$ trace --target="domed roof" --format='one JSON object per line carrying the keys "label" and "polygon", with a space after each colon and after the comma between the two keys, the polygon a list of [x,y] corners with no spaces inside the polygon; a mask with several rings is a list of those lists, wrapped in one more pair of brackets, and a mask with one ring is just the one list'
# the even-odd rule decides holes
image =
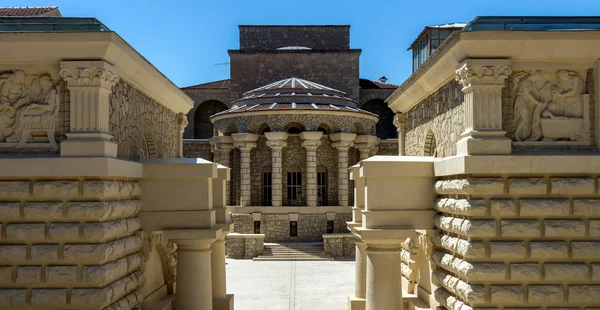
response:
{"label": "domed roof", "polygon": [[317,93],[328,93],[337,94],[345,97],[346,93],[339,90],[335,89],[310,81],[303,79],[293,77],[278,81],[272,83],[249,91],[243,94],[244,96],[257,93],[270,92],[274,91],[279,92],[288,90],[292,90],[303,93],[309,91]]}

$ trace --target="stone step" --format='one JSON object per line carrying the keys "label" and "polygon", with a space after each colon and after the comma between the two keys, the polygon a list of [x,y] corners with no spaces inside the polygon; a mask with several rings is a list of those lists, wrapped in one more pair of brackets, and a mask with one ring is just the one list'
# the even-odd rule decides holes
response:
{"label": "stone step", "polygon": [[315,261],[332,260],[334,259],[325,254],[323,244],[322,242],[288,242],[284,243],[264,243],[264,254],[253,259],[257,261]]}
{"label": "stone step", "polygon": [[270,256],[265,256],[263,255],[252,259],[254,260],[252,261],[330,261],[334,259],[330,257],[311,256],[299,257],[292,257]]}

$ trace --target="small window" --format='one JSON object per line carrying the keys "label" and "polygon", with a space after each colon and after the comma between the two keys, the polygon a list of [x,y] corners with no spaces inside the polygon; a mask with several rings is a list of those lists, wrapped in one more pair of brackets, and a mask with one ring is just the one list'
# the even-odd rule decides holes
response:
{"label": "small window", "polygon": [[272,206],[272,173],[270,167],[266,167],[263,171],[262,180],[262,194],[263,206]]}
{"label": "small window", "polygon": [[290,237],[297,237],[297,221],[290,221]]}
{"label": "small window", "polygon": [[254,221],[254,234],[260,234],[260,232],[261,222],[259,221]]}
{"label": "small window", "polygon": [[287,172],[287,198],[289,206],[301,206],[302,188],[302,173],[298,171],[296,172]]}
{"label": "small window", "polygon": [[327,223],[327,233],[333,233],[334,231],[334,221],[332,221],[328,220]]}
{"label": "small window", "polygon": [[327,181],[328,177],[327,170],[324,166],[319,166],[317,170],[317,187],[318,205],[321,206],[327,206],[328,204],[328,198]]}

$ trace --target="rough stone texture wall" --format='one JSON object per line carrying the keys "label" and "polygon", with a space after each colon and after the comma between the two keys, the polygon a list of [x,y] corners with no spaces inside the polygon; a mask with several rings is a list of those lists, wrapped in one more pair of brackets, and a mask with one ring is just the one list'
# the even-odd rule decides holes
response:
{"label": "rough stone texture wall", "polygon": [[526,178],[510,177],[495,177],[440,180],[434,185],[439,198],[435,206],[439,214],[434,222],[441,232],[434,240],[435,248],[431,256],[438,268],[433,271],[432,281],[438,288],[435,292],[435,299],[448,309],[496,308],[531,307],[537,308],[558,307],[598,307],[600,292],[600,196],[598,192],[596,176],[565,177],[549,175],[532,175]]}
{"label": "rough stone texture wall", "polygon": [[349,231],[347,228],[347,222],[351,222],[352,220],[352,214],[350,213],[336,213],[334,221],[334,233],[349,233]]}
{"label": "rough stone texture wall", "polygon": [[406,119],[405,147],[406,155],[413,156],[423,156],[425,143],[427,134],[431,131],[434,135],[437,148],[435,152],[436,157],[444,157],[456,155],[456,148],[455,143],[459,140],[460,134],[464,131],[463,118],[463,96],[459,83],[455,81],[451,81],[439,89],[407,112]]}
{"label": "rough stone texture wall", "polygon": [[[248,234],[253,234],[254,232],[254,223],[253,219],[252,214],[231,213],[231,220],[234,224],[233,233]],[[262,226],[261,229],[262,231]]]}
{"label": "rough stone texture wall", "polygon": [[226,253],[229,258],[251,258],[256,257],[263,254],[264,244],[264,235],[256,234],[249,235],[233,234],[229,234],[226,238]]}
{"label": "rough stone texture wall", "polygon": [[399,154],[398,151],[398,143],[397,139],[392,139],[390,140],[381,140],[379,143],[376,153],[376,155],[381,155],[396,156]]}
{"label": "rough stone texture wall", "polygon": [[184,141],[183,146],[183,156],[186,158],[200,158],[211,161],[214,161],[214,157],[212,152],[210,148],[210,145],[208,141],[191,141],[187,140],[189,141]]}
{"label": "rough stone texture wall", "polygon": [[298,241],[322,241],[322,235],[327,232],[327,218],[326,214],[300,214],[298,217]]}
{"label": "rough stone texture wall", "polygon": [[282,181],[284,185],[283,194],[283,205],[288,206],[289,199],[287,190],[288,178],[287,173],[293,170],[296,171],[301,171],[302,175],[302,186],[301,205],[306,205],[306,151],[302,145],[302,141],[298,135],[290,135],[287,141],[287,145],[282,152],[282,166],[283,172]]}
{"label": "rough stone texture wall", "polygon": [[261,233],[265,233],[265,242],[283,242],[290,241],[290,223],[288,214],[263,214],[261,217]]}
{"label": "rough stone texture wall", "polygon": [[281,47],[292,46],[300,46],[323,50],[331,49],[336,50],[348,49],[350,44],[350,26],[253,26],[239,25],[240,41],[240,50],[274,50]]}
{"label": "rough stone texture wall", "polygon": [[[354,148],[350,148],[348,151],[348,163],[347,167],[350,167],[358,163],[360,159],[358,149]],[[352,206],[354,203],[354,184],[352,180],[349,180],[349,170],[345,173],[347,174],[348,182],[348,206]]]}
{"label": "rough stone texture wall", "polygon": [[230,97],[228,89],[188,89],[190,90],[183,89],[184,93],[194,100],[194,106],[186,115],[188,123],[184,131],[184,139],[194,139],[195,118],[197,110],[201,105],[203,103],[210,100],[220,101],[224,106],[225,109],[231,106],[230,101]]}
{"label": "rough stone texture wall", "polygon": [[327,135],[321,138],[321,145],[317,149],[316,155],[317,159],[317,169],[320,165],[327,170],[328,193],[328,205],[333,206],[338,205],[338,198],[337,194],[338,190],[338,171],[337,167],[338,159],[338,152],[336,148],[332,147],[332,142]]}
{"label": "rough stone texture wall", "polygon": [[324,250],[325,254],[335,258],[336,257],[355,257],[355,237],[351,234],[324,234],[323,236]]}
{"label": "rough stone texture wall", "polygon": [[118,157],[127,159],[138,160],[143,157],[150,158],[174,158],[177,153],[177,140],[178,126],[175,113],[161,105],[133,87],[126,83],[121,81],[114,86],[110,102],[110,117],[109,122],[110,132],[118,146]]}
{"label": "rough stone texture wall", "polygon": [[257,141],[257,146],[251,150],[251,205],[258,206],[263,205],[263,184],[262,175],[266,168],[270,168],[272,165],[272,157],[271,159],[272,151],[266,144],[267,140],[264,135],[261,135]]}
{"label": "rough stone texture wall", "polygon": [[255,238],[257,237],[250,238],[246,238],[244,241],[244,247],[245,249],[244,254],[244,258],[251,258],[256,257],[263,254],[264,246],[264,236],[261,237],[263,238]]}
{"label": "rough stone texture wall", "polygon": [[228,236],[226,240],[226,251],[228,258],[244,258],[245,256],[245,239],[243,238],[232,238]]}
{"label": "rough stone texture wall", "polygon": [[231,155],[230,186],[230,204],[240,206],[240,181],[241,177],[240,172],[241,172],[240,159],[240,149],[235,148],[231,151]]}
{"label": "rough stone texture wall", "polygon": [[143,258],[141,254],[142,240],[135,233],[142,225],[138,218],[140,187],[137,182],[66,179],[62,180],[23,180],[0,181],[0,226],[2,230],[0,245],[0,309],[132,309],[140,304],[143,298],[139,288],[144,283],[143,270]]}
{"label": "rough stone texture wall", "polygon": [[325,52],[313,50],[314,51],[275,51],[267,52],[245,51],[229,51],[230,57],[231,78],[230,97],[232,101],[241,97],[244,92],[269,84],[276,81],[293,77],[305,79],[346,92],[349,97],[355,100],[359,100],[359,62],[360,50],[332,51]]}

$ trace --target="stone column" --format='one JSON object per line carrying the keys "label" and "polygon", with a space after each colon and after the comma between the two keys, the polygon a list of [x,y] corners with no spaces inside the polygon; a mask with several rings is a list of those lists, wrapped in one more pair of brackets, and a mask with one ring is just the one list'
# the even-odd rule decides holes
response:
{"label": "stone column", "polygon": [[366,159],[370,156],[370,152],[374,146],[377,141],[378,140],[376,136],[370,135],[357,135],[354,141],[355,147],[359,150],[360,156],[360,160],[362,160]]}
{"label": "stone column", "polygon": [[240,206],[244,207],[249,205],[251,201],[251,151],[256,145],[255,141],[258,139],[258,135],[249,133],[232,134],[234,141],[234,147],[240,149]]}
{"label": "stone column", "polygon": [[204,240],[182,239],[172,239],[177,245],[177,252],[176,303],[176,310],[193,310],[202,309],[209,310],[213,309],[212,281],[211,254],[211,242]]}
{"label": "stone column", "polygon": [[184,158],[183,157],[183,136],[186,126],[188,125],[188,121],[186,115],[182,113],[178,113],[180,114],[177,114],[178,129],[177,142],[177,153],[176,157]]}
{"label": "stone column", "polygon": [[396,114],[395,114],[393,122],[397,129],[398,141],[398,152],[399,156],[401,156],[405,155],[405,114],[403,113],[398,113]]}
{"label": "stone column", "polygon": [[282,149],[287,146],[287,140],[288,134],[285,132],[266,132],[265,135],[268,140],[266,145],[271,148],[272,152],[272,206],[278,207],[282,205],[283,193],[283,182],[282,153]]}
{"label": "stone column", "polygon": [[112,88],[119,80],[116,69],[104,61],[61,61],[60,76],[66,81],[70,94],[70,132],[66,134],[67,139],[61,142],[60,152],[61,156],[98,157],[117,157],[117,144],[112,141],[113,136],[109,134],[110,102],[110,96],[112,92]]}
{"label": "stone column", "polygon": [[230,220],[230,215],[226,208],[226,195],[225,187],[230,175],[230,169],[221,165],[217,165],[217,178],[213,179],[212,187],[213,195],[213,207],[215,211],[216,226],[222,228],[222,234],[211,246],[211,255],[212,271],[211,269],[212,283],[213,309],[217,310],[233,309],[233,295],[226,292],[226,243],[225,238],[231,232],[233,225]]}
{"label": "stone column", "polygon": [[221,159],[220,158],[221,151],[218,144],[220,140],[218,136],[215,136],[211,138],[210,137],[209,142],[210,146],[213,153],[213,162],[220,164]]}
{"label": "stone column", "polygon": [[402,302],[401,273],[400,268],[401,264],[400,255],[400,244],[395,245],[383,244],[367,244],[366,253],[366,310],[403,310]]}
{"label": "stone column", "polygon": [[457,155],[471,155],[484,154],[488,155],[499,154],[511,154],[511,141],[505,136],[505,132],[502,128],[502,90],[505,85],[505,80],[512,74],[511,63],[510,59],[466,59],[456,72],[456,80],[462,84],[464,96],[464,117],[465,131],[461,134],[461,138],[457,143]]}
{"label": "stone column", "polygon": [[318,202],[317,175],[317,163],[316,152],[317,148],[321,145],[320,139],[322,135],[322,132],[301,132],[300,137],[303,141],[302,145],[306,150],[306,178],[307,182],[306,186],[307,190],[307,206],[312,207],[317,206]]}
{"label": "stone column", "polygon": [[348,179],[349,175],[348,168],[348,149],[354,145],[353,141],[357,134],[349,133],[336,133],[329,136],[335,142],[331,145],[338,149],[338,206],[348,206]]}
{"label": "stone column", "polygon": [[[234,142],[232,136],[219,136],[219,142],[216,143],[216,147],[220,152],[220,164],[226,167],[231,168],[231,153],[234,146],[233,144]],[[229,179],[226,184],[226,200],[227,204],[232,204],[231,198],[231,184]]]}

